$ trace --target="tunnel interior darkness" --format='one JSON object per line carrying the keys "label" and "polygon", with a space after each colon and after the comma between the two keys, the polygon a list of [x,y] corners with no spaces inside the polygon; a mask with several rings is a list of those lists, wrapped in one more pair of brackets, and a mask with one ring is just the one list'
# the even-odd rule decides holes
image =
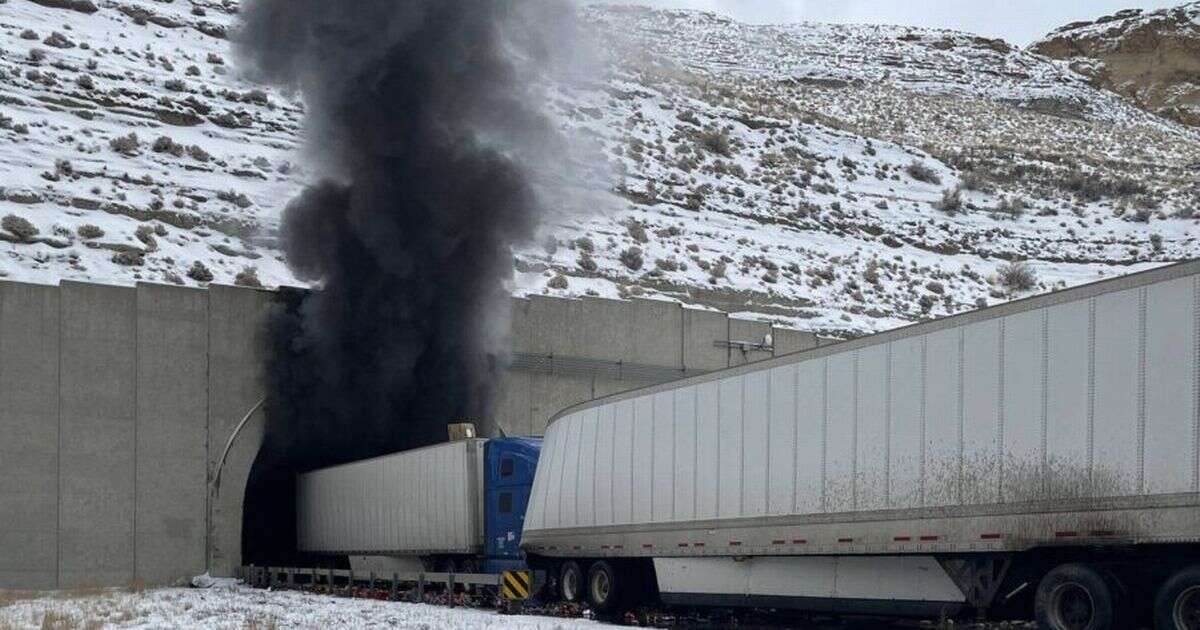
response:
{"label": "tunnel interior darkness", "polygon": [[[298,473],[437,443],[446,440],[445,427],[448,421],[474,417],[468,408],[477,403],[468,388],[460,386],[454,370],[440,369],[446,363],[435,344],[415,345],[411,370],[392,369],[392,363],[367,361],[351,364],[327,361],[304,330],[307,289],[280,288],[263,323],[263,372],[265,428],[262,445],[251,468],[243,503],[242,542],[242,563],[264,566],[326,567],[346,560],[300,554],[297,548],[295,480]],[[353,343],[371,343],[370,339],[354,339]]]}
{"label": "tunnel interior darkness", "polygon": [[264,350],[265,429],[262,444],[251,469],[243,503],[242,542],[242,563],[262,566],[326,567],[345,568],[346,559],[300,553],[297,547],[295,481],[298,473],[425,445],[433,436],[432,432],[398,431],[398,419],[372,421],[351,401],[326,394],[329,375],[322,371],[322,361],[304,336],[302,311],[308,290],[281,287],[274,299],[275,303],[262,323]]}
{"label": "tunnel interior darkness", "polygon": [[296,506],[294,491],[294,473],[279,464],[270,449],[264,444],[255,460],[247,486],[243,506],[242,541],[242,564],[261,566],[314,567],[345,568],[343,559],[303,554],[297,551]]}
{"label": "tunnel interior darkness", "polygon": [[[264,404],[266,419],[263,441],[250,472],[243,501],[242,564],[285,566],[330,566],[331,558],[309,557],[297,551],[296,506],[294,486],[296,474],[323,465],[320,457],[303,457],[293,443],[300,438],[287,436],[286,419],[280,416],[287,407],[279,405],[277,399],[280,385],[290,392],[313,386],[312,374],[302,368],[308,356],[303,346],[291,342],[300,338],[300,310],[307,291],[283,288],[275,295],[275,303],[263,324],[264,357],[268,363],[264,372],[267,399]],[[326,461],[336,464],[337,454],[329,451]]]}

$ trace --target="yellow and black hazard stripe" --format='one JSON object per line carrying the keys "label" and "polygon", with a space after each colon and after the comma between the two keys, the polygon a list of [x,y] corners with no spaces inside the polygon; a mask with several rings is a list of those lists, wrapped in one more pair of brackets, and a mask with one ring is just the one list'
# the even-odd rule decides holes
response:
{"label": "yellow and black hazard stripe", "polygon": [[504,571],[501,576],[500,592],[503,599],[510,600],[524,600],[530,597],[532,585],[532,571]]}

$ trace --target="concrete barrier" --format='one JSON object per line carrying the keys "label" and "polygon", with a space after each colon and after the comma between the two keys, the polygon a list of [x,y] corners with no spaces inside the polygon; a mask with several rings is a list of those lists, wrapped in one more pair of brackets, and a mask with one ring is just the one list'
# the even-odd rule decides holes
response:
{"label": "concrete barrier", "polygon": [[228,443],[230,448],[220,472],[220,486],[210,486],[208,528],[208,569],[217,575],[230,575],[241,564],[242,504],[250,471],[262,441],[265,419],[261,411],[254,413],[232,442],[230,441],[243,418],[263,396],[261,377],[261,319],[270,309],[270,293],[225,286],[211,286],[209,290],[208,455],[209,481],[215,479],[218,463]]}
{"label": "concrete barrier", "polygon": [[53,287],[8,282],[0,284],[0,402],[0,506],[0,587],[39,589],[58,586],[59,428],[59,290]]}
{"label": "concrete barrier", "polygon": [[[261,411],[247,414],[263,398],[261,323],[274,298],[270,291],[216,285],[203,289],[146,284],[131,288],[63,281],[58,287],[0,281],[0,589],[44,589],[172,583],[204,571],[231,576],[242,562],[242,508],[249,473],[261,446],[265,419]],[[646,368],[662,379],[674,370],[714,370],[773,355],[772,348],[744,352],[726,347],[731,340],[761,341],[767,331],[775,335],[775,354],[816,346],[815,336],[653,300],[562,299],[535,297],[512,300],[511,341],[513,352],[568,358],[573,371],[518,369],[508,372],[496,396],[496,421],[510,435],[541,435],[549,418],[567,406],[648,384]],[[623,363],[640,367],[625,373],[612,367]]]}
{"label": "concrete barrier", "polygon": [[74,588],[133,583],[135,578],[136,549],[134,543],[136,479],[136,296],[135,289],[64,281],[60,287],[61,308],[60,449],[59,587]]}
{"label": "concrete barrier", "polygon": [[181,574],[201,574],[206,568],[207,443],[209,354],[208,293],[179,287],[141,284],[137,288],[136,357],[136,454],[135,579],[153,584],[177,580]]}

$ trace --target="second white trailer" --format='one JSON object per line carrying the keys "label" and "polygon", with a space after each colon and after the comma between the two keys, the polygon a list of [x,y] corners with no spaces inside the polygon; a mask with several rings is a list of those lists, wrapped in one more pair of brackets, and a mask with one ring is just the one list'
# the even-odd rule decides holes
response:
{"label": "second white trailer", "polygon": [[[1099,546],[1160,550],[1171,544],[1181,560],[1197,554],[1200,525],[1200,263],[1186,263],[608,398],[565,410],[548,427],[524,533],[524,548],[554,570],[585,571],[584,565],[650,560],[657,585],[668,601],[779,605],[902,612],[993,606],[1010,569],[1036,549],[1056,550],[1042,557],[1080,558],[1059,550]],[[1053,561],[1014,587],[1028,595],[1054,567]]]}

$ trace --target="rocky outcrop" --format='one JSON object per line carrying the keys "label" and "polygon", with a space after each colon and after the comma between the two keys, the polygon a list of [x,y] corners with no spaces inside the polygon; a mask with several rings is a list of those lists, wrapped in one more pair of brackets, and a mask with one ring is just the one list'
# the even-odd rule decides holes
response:
{"label": "rocky outcrop", "polygon": [[1188,125],[1200,127],[1200,1],[1152,12],[1131,9],[1090,22],[1078,22],[1064,26],[1030,47],[1032,52],[1068,62],[1073,70],[1089,78],[1095,85],[1121,94],[1149,111]]}

